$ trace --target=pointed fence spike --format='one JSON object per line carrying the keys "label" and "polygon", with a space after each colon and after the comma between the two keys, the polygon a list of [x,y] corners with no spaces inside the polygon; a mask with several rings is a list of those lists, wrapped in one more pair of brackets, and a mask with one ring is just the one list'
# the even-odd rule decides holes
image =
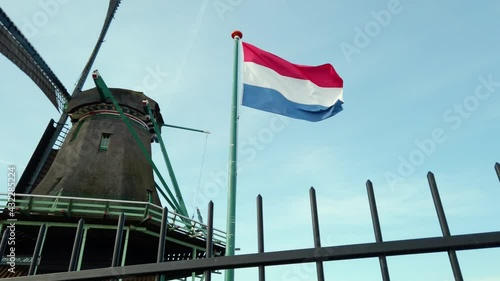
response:
{"label": "pointed fence spike", "polygon": [[[447,237],[451,236],[449,228],[444,210],[434,175],[431,171],[427,174],[429,185],[433,199],[439,222],[442,231],[443,237]],[[448,254],[453,273],[455,280],[460,281],[464,281],[462,274],[456,253],[454,250],[448,250]]]}
{"label": "pointed fence spike", "polygon": [[123,237],[123,232],[125,224],[126,219],[126,215],[122,212],[119,216],[116,233],[113,252],[112,261],[111,267],[115,267],[119,266],[121,254]]}
{"label": "pointed fence spike", "polygon": [[[310,192],[310,202],[311,208],[312,222],[314,242],[314,247],[317,249],[321,248],[320,236],[319,221],[318,215],[317,202],[315,190],[312,186]],[[323,281],[325,280],[324,275],[323,263],[321,261],[317,261],[316,263],[317,279],[319,281]]]}
{"label": "pointed fence spike", "polygon": [[500,181],[500,163],[497,162],[495,165],[495,168],[497,175]]}
{"label": "pointed fence spike", "polygon": [[[160,228],[160,232],[158,245],[157,259],[157,263],[160,263],[165,261],[165,253],[166,237],[168,226],[168,211],[167,207],[164,207],[162,211],[162,216]],[[164,279],[164,275],[160,274],[158,274],[155,278],[156,281],[160,281]]]}
{"label": "pointed fence spike", "polygon": [[28,274],[26,274],[30,276],[36,274],[36,270],[38,266],[38,261],[40,257],[40,253],[42,249],[43,245],[43,244],[47,230],[47,228],[46,224],[42,224],[40,227],[34,250],[33,255],[30,266],[29,267]]}
{"label": "pointed fence spike", "polygon": [[[383,242],[382,234],[380,224],[378,212],[372,183],[369,179],[366,183],[366,186],[370,208],[375,237],[376,242],[380,243]],[[380,267],[383,281],[389,281],[390,279],[389,273],[388,271],[387,260],[385,255],[380,255],[379,258]]]}
{"label": "pointed fence spike", "polygon": [[[256,201],[257,205],[257,223],[258,253],[264,253],[264,234],[263,215],[263,211],[262,196],[259,194]],[[265,267],[261,265],[260,264],[258,271],[258,280],[261,281],[265,281]]]}
{"label": "pointed fence spike", "polygon": [[[213,221],[214,205],[212,201],[211,200],[208,204],[207,226],[206,247],[206,254],[205,258],[209,258],[209,259],[213,257]],[[206,269],[205,274],[205,280],[207,281],[211,281],[211,271]]]}
{"label": "pointed fence spike", "polygon": [[81,250],[82,239],[85,225],[85,222],[83,218],[81,218],[78,223],[78,224],[73,245],[68,271],[75,271],[77,267],[78,257]]}

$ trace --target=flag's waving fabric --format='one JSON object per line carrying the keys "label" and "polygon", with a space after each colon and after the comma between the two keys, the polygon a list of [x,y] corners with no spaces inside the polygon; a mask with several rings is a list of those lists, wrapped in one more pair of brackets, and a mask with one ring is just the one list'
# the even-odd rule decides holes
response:
{"label": "flag's waving fabric", "polygon": [[342,110],[343,98],[343,81],[330,63],[318,66],[307,66],[294,64],[250,44],[243,42],[243,101],[243,105],[261,110],[279,114],[293,118],[311,121],[319,121],[331,117]]}

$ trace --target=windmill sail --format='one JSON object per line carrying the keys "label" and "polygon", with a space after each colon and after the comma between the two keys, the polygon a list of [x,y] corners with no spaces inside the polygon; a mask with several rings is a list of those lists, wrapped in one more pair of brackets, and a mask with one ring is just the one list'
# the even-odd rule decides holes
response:
{"label": "windmill sail", "polygon": [[56,108],[61,111],[65,103],[69,101],[70,97],[69,93],[38,53],[32,46],[25,37],[13,23],[0,7],[0,52],[4,55],[29,76],[42,91]]}
{"label": "windmill sail", "polygon": [[58,147],[52,148],[58,140],[60,144],[64,141],[65,135],[62,131],[66,123],[68,116],[64,109],[65,105],[69,103],[71,96],[81,92],[83,86],[103,42],[106,34],[117,10],[121,0],[110,0],[105,20],[96,44],[83,70],[71,95],[67,91],[60,81],[37,52],[0,7],[0,52],[8,58],[34,81],[51,102],[62,114],[58,122],[51,120],[50,124],[35,151],[16,188],[16,192],[30,192],[43,178],[45,173],[41,171],[47,171],[53,162],[47,160],[57,153]]}
{"label": "windmill sail", "polygon": [[81,91],[86,79],[88,76],[92,67],[94,61],[101,46],[103,42],[112,20],[121,1],[122,0],[110,0],[106,17],[105,21],[101,30],[99,37],[92,53],[80,76],[76,86],[73,92],[73,96],[76,93]]}

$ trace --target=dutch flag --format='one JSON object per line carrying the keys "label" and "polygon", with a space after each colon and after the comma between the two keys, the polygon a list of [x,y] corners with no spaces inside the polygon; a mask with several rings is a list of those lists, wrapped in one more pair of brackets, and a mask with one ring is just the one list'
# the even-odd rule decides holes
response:
{"label": "dutch flag", "polygon": [[342,110],[343,98],[343,81],[330,63],[318,66],[307,66],[294,64],[250,44],[242,42],[243,50],[243,105],[257,109],[282,115],[293,118],[316,122],[331,117]]}

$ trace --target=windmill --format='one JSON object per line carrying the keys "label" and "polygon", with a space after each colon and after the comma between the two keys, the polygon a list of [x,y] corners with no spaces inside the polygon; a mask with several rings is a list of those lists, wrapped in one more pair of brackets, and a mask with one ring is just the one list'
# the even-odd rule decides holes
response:
{"label": "windmill", "polygon": [[[96,44],[71,95],[50,68],[0,7],[0,52],[10,60],[34,82],[61,114],[57,122],[51,119],[15,189],[15,198],[7,198],[7,207],[0,218],[0,231],[4,230],[0,247],[3,262],[0,266],[0,278],[18,275],[26,275],[163,261],[199,258],[205,256],[206,232],[207,226],[189,218],[174,172],[161,136],[161,127],[165,125],[158,104],[143,93],[126,89],[108,88],[98,71],[94,71],[92,76],[96,87],[88,90],[82,89],[121,0],[110,0],[104,24]],[[151,157],[151,143],[159,143],[168,169],[173,191],[169,187]],[[224,233],[217,230],[214,234],[214,254],[224,255],[225,243]],[[15,222],[16,248],[5,251],[13,217],[22,219]],[[158,193],[164,198],[170,211],[161,207]],[[170,247],[164,250],[165,239],[165,235]],[[153,172],[161,183],[155,183]],[[9,271],[13,263],[16,270]],[[183,276],[166,276],[172,279]]]}

